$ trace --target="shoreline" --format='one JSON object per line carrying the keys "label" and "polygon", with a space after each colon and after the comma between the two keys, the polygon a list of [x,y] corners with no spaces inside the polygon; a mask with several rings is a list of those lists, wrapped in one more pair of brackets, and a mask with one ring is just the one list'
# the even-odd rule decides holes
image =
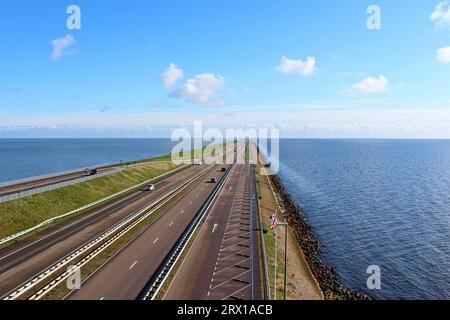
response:
{"label": "shoreline", "polygon": [[357,292],[344,286],[340,281],[337,272],[335,268],[325,263],[320,256],[321,248],[319,239],[309,224],[305,215],[299,206],[288,192],[278,175],[272,175],[269,177],[274,189],[275,195],[279,200],[279,205],[283,210],[283,214],[287,222],[294,231],[297,243],[302,250],[310,269],[317,281],[324,296],[325,300],[367,300],[372,299],[368,296]]}

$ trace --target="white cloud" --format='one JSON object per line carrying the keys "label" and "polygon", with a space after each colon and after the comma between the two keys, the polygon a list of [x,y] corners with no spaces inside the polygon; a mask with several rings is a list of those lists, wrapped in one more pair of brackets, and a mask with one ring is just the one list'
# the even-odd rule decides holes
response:
{"label": "white cloud", "polygon": [[202,105],[211,106],[222,106],[226,103],[217,97],[220,92],[223,88],[225,84],[225,80],[222,76],[209,73],[204,73],[195,76],[194,78],[188,79],[181,89],[174,91],[172,94],[173,97],[183,98],[192,103],[197,103]]}
{"label": "white cloud", "polygon": [[450,63],[450,46],[448,47],[442,48],[438,50],[437,55],[437,60],[443,63]]}
{"label": "white cloud", "polygon": [[431,108],[414,109],[408,108],[363,109],[359,108],[351,110],[332,110],[297,112],[275,112],[233,111],[234,116],[224,117],[222,109],[206,113],[202,111],[179,112],[111,113],[82,113],[59,115],[42,114],[26,115],[16,115],[0,114],[0,137],[6,137],[15,135],[24,136],[26,130],[32,138],[46,133],[48,137],[60,136],[65,133],[71,137],[122,137],[126,136],[145,137],[154,136],[158,130],[164,130],[164,137],[170,136],[171,130],[182,127],[191,128],[194,122],[202,118],[205,128],[218,128],[222,130],[229,128],[245,128],[249,127],[264,128],[277,127],[283,129],[282,136],[289,137],[361,138],[450,138],[450,124],[447,120],[450,116],[450,108],[435,109]]}
{"label": "white cloud", "polygon": [[286,74],[297,74],[303,76],[307,76],[312,75],[315,71],[316,62],[316,58],[309,56],[305,61],[301,60],[296,60],[290,59],[285,56],[281,57],[281,63],[276,69],[278,72]]}
{"label": "white cloud", "polygon": [[435,10],[433,12],[430,17],[431,21],[434,22],[437,27],[444,28],[450,28],[450,1],[445,1],[436,6]]}
{"label": "white cloud", "polygon": [[361,81],[352,85],[349,89],[346,90],[346,93],[355,95],[360,94],[377,94],[382,93],[387,91],[389,87],[389,81],[387,77],[383,75],[378,76],[380,77],[366,77]]}
{"label": "white cloud", "polygon": [[180,80],[184,75],[183,70],[173,63],[171,63],[167,69],[161,75],[161,79],[165,87],[168,89],[174,86],[178,80]]}
{"label": "white cloud", "polygon": [[69,54],[70,47],[74,44],[75,40],[75,39],[72,35],[68,34],[65,37],[59,38],[52,40],[51,44],[53,48],[50,57],[55,60],[59,59],[60,58],[65,55]]}

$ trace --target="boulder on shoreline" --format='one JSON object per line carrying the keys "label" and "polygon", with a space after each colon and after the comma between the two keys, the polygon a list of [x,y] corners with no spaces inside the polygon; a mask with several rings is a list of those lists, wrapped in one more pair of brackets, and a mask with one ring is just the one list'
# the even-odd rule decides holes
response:
{"label": "boulder on shoreline", "polygon": [[364,300],[371,299],[366,295],[357,293],[350,289],[344,287],[339,280],[335,268],[327,265],[320,257],[320,244],[314,232],[308,223],[306,218],[299,206],[292,198],[277,175],[272,175],[270,178],[277,196],[285,218],[288,223],[293,229],[298,243],[301,247],[312,272],[317,280],[326,300]]}

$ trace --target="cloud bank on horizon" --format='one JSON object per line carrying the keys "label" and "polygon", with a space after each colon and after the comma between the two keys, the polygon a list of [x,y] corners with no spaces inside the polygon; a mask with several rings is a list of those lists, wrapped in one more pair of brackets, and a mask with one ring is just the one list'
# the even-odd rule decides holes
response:
{"label": "cloud bank on horizon", "polygon": [[[210,127],[262,126],[279,128],[283,137],[399,137],[450,138],[450,130],[442,119],[449,119],[450,101],[450,1],[428,1],[413,4],[409,1],[378,0],[380,17],[368,17],[366,6],[355,0],[351,0],[344,6],[324,0],[307,3],[285,0],[274,3],[262,3],[257,0],[242,2],[235,0],[189,6],[178,0],[161,3],[142,2],[138,9],[130,6],[124,1],[117,1],[117,6],[109,6],[106,0],[94,2],[78,0],[83,19],[82,28],[68,30],[65,23],[67,9],[49,0],[31,5],[29,12],[22,12],[20,0],[9,7],[0,18],[0,28],[9,32],[4,36],[5,48],[0,55],[0,137],[19,136],[140,136],[167,135],[178,126],[190,127],[189,121],[202,120]],[[32,41],[22,41],[29,36],[29,25],[42,25],[34,31]],[[371,29],[366,20],[379,18],[377,28]],[[333,12],[332,16],[322,16],[324,4]],[[180,13],[173,13],[172,6],[183,7]],[[165,12],[172,12],[169,24]]]}

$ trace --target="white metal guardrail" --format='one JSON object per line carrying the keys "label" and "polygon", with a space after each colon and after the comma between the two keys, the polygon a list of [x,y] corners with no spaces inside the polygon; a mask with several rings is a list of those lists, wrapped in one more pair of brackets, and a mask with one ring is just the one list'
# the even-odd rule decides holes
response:
{"label": "white metal guardrail", "polygon": [[65,214],[54,217],[39,224],[33,227],[10,236],[0,240],[0,245],[7,243],[16,239],[32,232],[36,230],[52,223],[58,220],[85,210],[112,199],[116,197],[126,193],[132,190],[143,186],[144,185],[183,169],[189,165],[187,165],[180,167],[163,174],[144,182],[121,191],[106,197],[98,200],[80,208],[74,210]]}
{"label": "white metal guardrail", "polygon": [[258,220],[260,227],[260,231],[259,235],[262,245],[263,264],[264,272],[265,293],[267,296],[268,300],[271,300],[271,288],[269,278],[268,265],[266,249],[265,238],[263,227],[264,222],[262,220],[260,206],[260,202],[259,198],[260,194],[260,189],[258,185],[256,173],[256,166],[254,166],[252,171],[254,176],[255,182],[254,180],[256,191],[256,198],[257,206],[256,211],[257,209]]}
{"label": "white metal guardrail", "polygon": [[100,168],[105,167],[110,165],[112,164],[105,164],[101,165],[84,167],[84,168],[73,169],[65,171],[47,174],[38,176],[25,178],[11,181],[4,182],[0,182],[0,187],[5,187],[18,184],[32,182],[45,179],[52,178],[64,175],[83,172],[86,168]]}
{"label": "white metal guardrail", "polygon": [[92,180],[98,178],[117,173],[126,169],[124,168],[119,168],[117,169],[97,174],[95,175],[82,177],[62,182],[51,184],[44,186],[22,191],[18,191],[4,196],[0,196],[0,203],[16,200],[21,198],[54,190],[68,186]]}
{"label": "white metal guardrail", "polygon": [[[101,244],[100,246],[79,261],[76,265],[79,268],[86,264],[134,227],[140,223],[189,186],[193,182],[210,169],[205,169],[179,186],[173,189],[157,200],[132,214],[89,243],[76,250],[48,269],[40,273],[35,277],[21,286],[13,292],[7,295],[3,300],[15,300],[49,277],[54,274],[63,267],[74,261],[76,258],[80,258],[94,248],[96,245]],[[38,300],[44,296],[68,277],[72,274],[70,270],[67,270],[33,295],[30,300]]]}
{"label": "white metal guardrail", "polygon": [[168,259],[163,263],[159,270],[140,295],[141,300],[155,300],[159,292],[175,266],[179,260],[195,232],[203,219],[221,192],[235,165],[232,165],[217,187],[199,211],[194,219],[172,249],[168,255]]}

